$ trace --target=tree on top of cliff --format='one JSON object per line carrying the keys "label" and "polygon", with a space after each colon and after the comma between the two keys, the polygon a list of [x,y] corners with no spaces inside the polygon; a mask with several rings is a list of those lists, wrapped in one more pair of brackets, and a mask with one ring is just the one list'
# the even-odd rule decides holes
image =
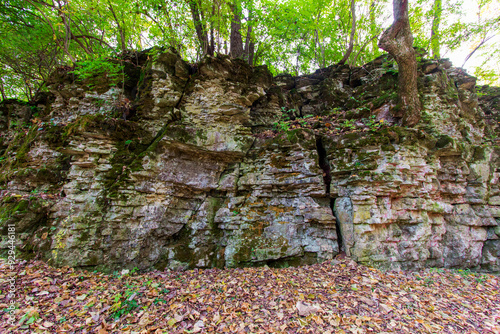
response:
{"label": "tree on top of cliff", "polygon": [[[265,0],[175,0],[5,0],[0,3],[0,30],[3,46],[0,50],[0,88],[2,99],[15,97],[30,100],[41,89],[49,74],[57,67],[72,65],[78,61],[100,60],[107,57],[119,58],[125,51],[140,51],[155,46],[169,46],[177,49],[184,58],[192,62],[199,61],[203,56],[224,54],[243,59],[252,65],[267,65],[273,74],[285,72],[297,75],[335,64],[362,65],[380,55],[382,51],[378,46],[380,35],[389,22],[390,12],[387,0],[289,0],[285,1]],[[500,30],[498,11],[500,0],[474,0],[463,3],[453,0],[416,0],[416,4],[407,6],[407,16],[414,37],[413,46],[430,49],[433,57],[447,56],[447,52],[460,48],[464,42],[470,46],[464,53],[469,64],[475,59],[482,59],[483,63],[475,72],[486,82],[495,82],[500,72],[498,66],[500,55],[499,43],[493,43]]]}
{"label": "tree on top of cliff", "polygon": [[399,103],[402,110],[403,124],[410,126],[417,124],[420,119],[420,104],[417,83],[417,66],[416,53],[413,47],[413,36],[411,31],[408,13],[408,0],[393,0],[394,16],[394,22],[382,35],[379,42],[379,46],[393,56],[399,66],[398,81],[398,85]]}

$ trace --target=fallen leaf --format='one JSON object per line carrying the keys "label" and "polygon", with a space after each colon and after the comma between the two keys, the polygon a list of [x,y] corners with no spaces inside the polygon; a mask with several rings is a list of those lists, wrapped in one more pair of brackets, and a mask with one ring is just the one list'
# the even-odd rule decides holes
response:
{"label": "fallen leaf", "polygon": [[311,314],[316,313],[321,310],[319,306],[310,304],[299,300],[300,301],[297,301],[296,307],[300,316],[305,317],[306,317]]}

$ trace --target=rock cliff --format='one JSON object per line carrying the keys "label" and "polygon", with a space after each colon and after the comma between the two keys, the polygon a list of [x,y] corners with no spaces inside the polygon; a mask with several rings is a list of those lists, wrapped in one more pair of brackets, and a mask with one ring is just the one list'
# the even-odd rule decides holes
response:
{"label": "rock cliff", "polygon": [[38,256],[58,266],[66,265],[108,271],[124,268],[148,269],[267,265],[272,266],[300,265],[330,259],[342,251],[359,263],[390,269],[414,269],[424,267],[472,268],[487,271],[500,271],[500,148],[498,140],[499,92],[495,87],[476,87],[474,78],[444,61],[421,60],[419,64],[419,88],[423,109],[421,122],[414,128],[401,127],[396,96],[397,65],[385,55],[362,67],[333,66],[309,75],[296,77],[281,75],[273,78],[265,67],[250,67],[242,61],[222,57],[206,58],[196,66],[185,63],[173,49],[139,54],[124,60],[124,83],[114,87],[104,76],[80,80],[64,67],[54,73],[48,85],[48,93],[41,94],[33,105],[7,100],[0,105],[1,202],[2,250],[8,249],[7,225],[16,224],[16,247],[25,257]]}

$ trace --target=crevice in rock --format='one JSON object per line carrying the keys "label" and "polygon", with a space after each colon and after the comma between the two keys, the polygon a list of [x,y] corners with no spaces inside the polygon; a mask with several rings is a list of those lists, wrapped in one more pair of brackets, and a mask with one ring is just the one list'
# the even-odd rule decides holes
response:
{"label": "crevice in rock", "polygon": [[176,108],[177,110],[182,102],[183,98],[185,95],[186,91],[188,87],[191,82],[191,74],[188,79],[186,81],[185,85],[183,89],[180,97],[178,101],[175,106],[175,110]]}
{"label": "crevice in rock", "polygon": [[183,89],[180,97],[172,111],[172,117],[162,128],[141,154],[149,150],[151,146],[153,146],[158,141],[162,139],[165,134],[169,126],[173,123],[180,120],[181,119],[180,114],[176,114],[174,110],[178,109],[181,104],[189,85],[191,82],[191,77],[189,77],[186,81],[185,85]]}
{"label": "crevice in rock", "polygon": [[317,135],[316,134],[315,140],[316,138],[316,147],[318,155],[318,162],[320,167],[323,171],[323,178],[325,186],[325,191],[326,195],[330,196],[330,188],[331,178],[329,160],[328,162],[326,151],[323,144],[322,137]]}
{"label": "crevice in rock", "polygon": [[154,145],[157,141],[161,140],[166,133],[167,130],[170,125],[171,124],[176,122],[180,120],[181,118],[180,113],[176,114],[175,112],[176,108],[178,110],[181,104],[189,85],[191,82],[191,77],[189,77],[186,81],[185,85],[183,89],[180,97],[172,111],[172,118],[166,123],[147,147],[142,153],[148,151],[150,147]]}
{"label": "crevice in rock", "polygon": [[[142,159],[143,155],[146,152],[156,145],[163,138],[167,131],[169,126],[173,123],[178,122],[181,118],[180,113],[176,115],[175,111],[180,105],[188,87],[191,82],[191,76],[186,81],[180,97],[172,111],[172,117],[161,129],[151,141],[150,143],[146,145],[144,149],[139,152],[137,152],[131,161],[127,166],[131,166],[135,163],[137,159]],[[114,186],[122,177],[125,171],[125,169],[121,170],[114,180],[109,186],[108,184],[108,189]],[[106,206],[110,205],[109,204],[108,194],[106,190],[102,197],[102,203]]]}
{"label": "crevice in rock", "polygon": [[335,204],[336,198],[330,198],[330,207],[332,211],[332,213],[336,220],[336,230],[339,253],[345,253],[346,250],[344,244],[339,218],[335,209]]}
{"label": "crevice in rock", "polygon": [[325,186],[325,193],[330,199],[330,207],[332,214],[335,218],[336,222],[336,228],[337,240],[339,252],[344,251],[343,243],[343,239],[341,231],[340,224],[335,212],[335,198],[331,197],[331,168],[328,159],[326,150],[324,146],[322,137],[318,135],[315,136],[316,142],[316,148],[318,155],[318,163],[320,167],[323,171],[323,178]]}

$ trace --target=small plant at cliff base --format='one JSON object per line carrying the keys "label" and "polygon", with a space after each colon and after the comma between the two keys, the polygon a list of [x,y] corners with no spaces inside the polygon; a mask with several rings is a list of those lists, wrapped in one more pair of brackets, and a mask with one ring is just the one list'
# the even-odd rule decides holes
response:
{"label": "small plant at cliff base", "polygon": [[35,322],[39,319],[40,319],[40,315],[38,311],[35,309],[29,309],[23,316],[20,321],[21,324],[24,324],[29,325]]}
{"label": "small plant at cliff base", "polygon": [[476,273],[474,272],[469,269],[459,269],[455,271],[462,277],[462,278],[468,280],[470,277],[470,279],[474,279],[477,283],[483,283],[487,277],[483,274]]}
{"label": "small plant at cliff base", "polygon": [[102,108],[106,103],[107,105],[107,101],[104,99],[100,98],[96,98],[93,102],[93,103],[98,109]]}
{"label": "small plant at cliff base", "polygon": [[342,114],[343,110],[341,107],[336,107],[332,109],[329,113],[329,114],[334,115],[338,115]]}
{"label": "small plant at cliff base", "polygon": [[139,305],[135,298],[140,296],[140,293],[137,293],[138,289],[133,287],[134,286],[127,285],[127,289],[123,295],[119,293],[113,298],[115,303],[111,306],[110,311],[112,312],[111,316],[114,320],[118,320],[120,318],[124,315],[126,315],[130,313],[139,307]]}
{"label": "small plant at cliff base", "polygon": [[365,111],[369,112],[370,110],[370,108],[366,106],[362,106],[356,109],[360,112],[367,112]]}
{"label": "small plant at cliff base", "polygon": [[281,131],[285,132],[289,131],[290,127],[291,126],[287,123],[290,119],[290,115],[289,114],[294,112],[296,110],[294,109],[288,109],[288,111],[285,107],[281,107],[282,115],[281,113],[280,120],[278,121],[273,123],[273,129],[276,131],[281,132]]}
{"label": "small plant at cliff base", "polygon": [[434,281],[433,279],[428,277],[429,278],[425,278],[424,281],[425,285],[428,287],[432,286],[433,284],[434,286]]}

